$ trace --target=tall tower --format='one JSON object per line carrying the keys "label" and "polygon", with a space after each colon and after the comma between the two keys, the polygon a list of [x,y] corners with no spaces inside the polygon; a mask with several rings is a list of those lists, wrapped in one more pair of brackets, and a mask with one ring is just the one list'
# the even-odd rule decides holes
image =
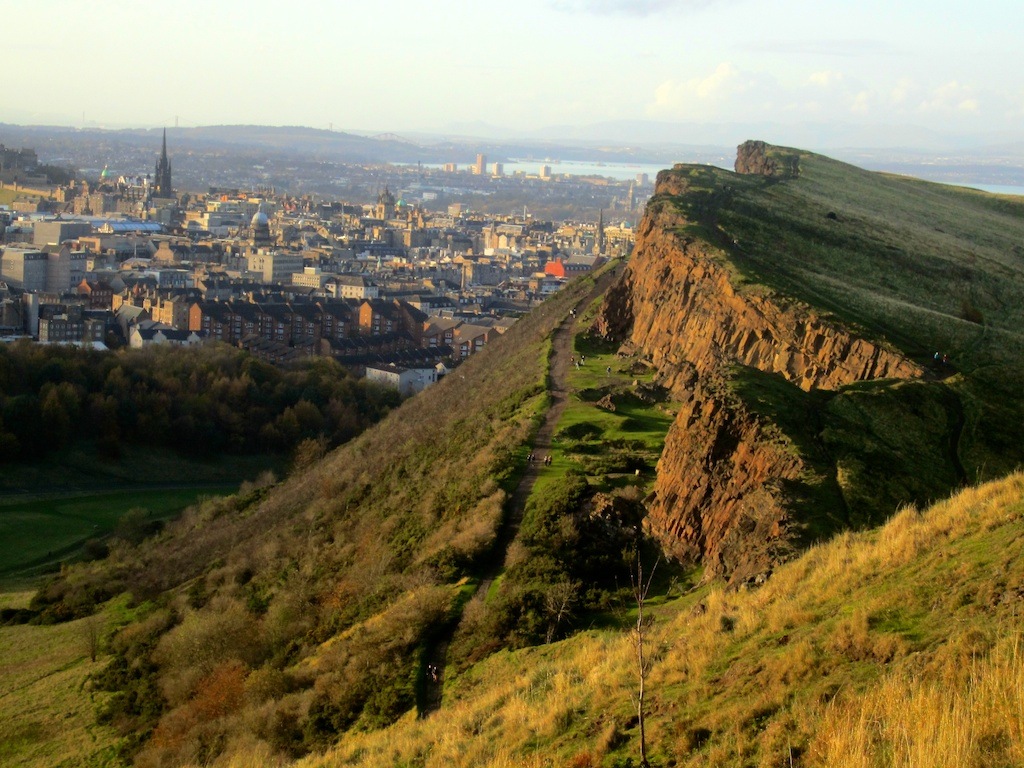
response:
{"label": "tall tower", "polygon": [[476,155],[476,161],[473,170],[473,174],[483,176],[485,172],[486,162],[486,156],[482,153]]}
{"label": "tall tower", "polygon": [[270,231],[269,218],[264,211],[262,202],[261,202],[256,213],[252,217],[250,225],[250,242],[253,251],[257,251],[271,247],[274,243]]}
{"label": "tall tower", "polygon": [[171,177],[171,166],[167,152],[166,129],[163,130],[163,141],[161,154],[156,166],[154,180],[154,184],[155,196],[161,198],[169,198],[173,197]]}
{"label": "tall tower", "polygon": [[600,209],[599,218],[596,231],[593,248],[593,254],[600,255],[604,252],[605,242],[605,237],[603,217],[603,208]]}
{"label": "tall tower", "polygon": [[382,192],[379,194],[375,214],[375,218],[383,220],[388,220],[394,217],[396,201],[394,195],[389,191],[387,184]]}

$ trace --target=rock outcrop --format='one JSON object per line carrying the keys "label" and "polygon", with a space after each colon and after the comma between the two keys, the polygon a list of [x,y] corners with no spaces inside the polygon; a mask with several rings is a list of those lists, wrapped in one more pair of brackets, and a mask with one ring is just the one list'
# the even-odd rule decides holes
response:
{"label": "rock outcrop", "polygon": [[[657,193],[639,227],[634,254],[619,283],[607,294],[596,330],[623,343],[626,350],[650,361],[659,372],[659,380],[681,405],[659,463],[655,488],[647,502],[649,527],[669,552],[682,559],[703,561],[709,574],[729,576],[734,582],[754,578],[789,553],[801,529],[787,491],[807,469],[800,454],[780,440],[764,418],[751,412],[729,386],[729,372],[739,365],[782,378],[802,390],[835,389],[859,380],[918,377],[922,369],[898,352],[864,339],[805,305],[779,297],[767,290],[737,289],[722,251],[705,240],[685,234],[688,223],[675,205],[659,204],[658,196],[685,194],[687,182],[680,171],[659,173]],[[743,161],[760,164],[753,149]]]}
{"label": "rock outcrop", "polygon": [[734,167],[736,172],[742,174],[781,178],[794,178],[799,175],[799,155],[794,151],[785,151],[770,146],[762,141],[748,141],[738,147],[737,156]]}

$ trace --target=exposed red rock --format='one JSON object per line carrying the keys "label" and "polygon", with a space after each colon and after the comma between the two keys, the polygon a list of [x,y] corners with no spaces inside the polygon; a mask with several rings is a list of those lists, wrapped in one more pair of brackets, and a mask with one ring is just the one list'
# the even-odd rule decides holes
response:
{"label": "exposed red rock", "polygon": [[769,145],[762,141],[748,141],[738,147],[737,157],[734,168],[737,173],[782,178],[788,177],[792,178],[799,175],[799,155],[795,152],[779,152],[777,148],[771,148],[775,155],[769,155]]}

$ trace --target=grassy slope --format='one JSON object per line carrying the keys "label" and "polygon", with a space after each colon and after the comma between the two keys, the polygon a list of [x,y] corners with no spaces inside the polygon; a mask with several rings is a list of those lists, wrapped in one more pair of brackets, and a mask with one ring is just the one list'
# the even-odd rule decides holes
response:
{"label": "grassy slope", "polygon": [[[558,483],[566,471],[570,469],[583,472],[592,486],[601,491],[634,484],[644,487],[653,479],[653,470],[663,448],[665,437],[674,417],[674,406],[670,403],[659,404],[645,403],[631,396],[634,383],[650,384],[654,377],[653,371],[638,373],[629,369],[629,360],[620,359],[612,347],[581,332],[574,339],[573,356],[581,365],[570,369],[568,380],[571,398],[557,425],[551,451],[552,465],[538,480],[533,495],[540,495],[549,484]],[[579,317],[579,327],[588,328],[601,305],[599,299]],[[613,411],[597,403],[610,394],[615,402]],[[639,476],[634,475],[635,469],[642,469]]]}
{"label": "grassy slope", "polygon": [[15,200],[22,199],[29,199],[34,200],[49,197],[50,193],[42,190],[28,189],[20,187],[16,190],[9,185],[0,190],[0,205],[6,205],[10,206]]}
{"label": "grassy slope", "polygon": [[[810,764],[892,764],[913,747],[940,755],[924,765],[990,764],[995,759],[1020,760],[1021,734],[1002,731],[1000,716],[1020,712],[996,701],[1006,688],[965,714],[948,695],[921,704],[929,685],[948,684],[955,695],[991,679],[1021,680],[1021,658],[1013,652],[1012,602],[1001,602],[1000,588],[1020,584],[1021,478],[961,496],[922,521],[906,512],[879,532],[844,536],[778,573],[767,588],[749,596],[708,591],[657,601],[650,737],[658,764],[787,765],[802,755]],[[1001,460],[999,447],[1020,420],[1000,418],[1020,356],[1022,207],[1020,203],[914,181],[868,174],[819,157],[804,156],[800,180],[783,183],[700,168],[690,171],[715,191],[672,201],[698,221],[701,208],[714,214],[692,228],[722,247],[722,258],[750,291],[780,293],[818,307],[926,361],[936,348],[951,354],[961,373],[942,382],[853,387],[836,395],[808,396],[774,380],[738,377],[733,384],[746,403],[775,422],[779,437],[837,476],[847,500],[889,473],[899,476],[878,495],[889,510],[893,499],[932,500],[966,478],[1007,472],[1015,459]],[[636,734],[629,695],[635,686],[630,639],[617,632],[592,632],[552,646],[493,656],[450,685],[441,715],[422,723],[407,719],[382,734],[351,736],[325,759],[310,759],[308,765],[617,765],[636,755]],[[562,428],[589,421],[612,437],[623,437],[611,414],[586,412],[578,402],[564,414]],[[959,753],[957,761],[943,757],[934,732],[914,733],[920,722],[946,722],[944,749]],[[832,508],[833,525],[866,524],[877,518]],[[551,481],[580,457],[557,446]],[[841,494],[824,489],[816,504],[842,507]],[[980,658],[972,684],[964,674],[964,657]],[[602,363],[583,375],[603,388]],[[865,736],[864,721],[869,715],[884,721]],[[918,701],[912,722],[899,702]]]}
{"label": "grassy slope", "polygon": [[[1017,475],[965,492],[923,513],[908,509],[879,530],[841,536],[781,568],[766,586],[754,592],[726,593],[714,588],[655,602],[649,638],[655,661],[649,678],[648,748],[655,765],[789,765],[791,757],[803,765],[916,766],[1018,765],[1024,757],[1024,657],[1017,617],[1024,594],[1024,475]],[[301,766],[477,766],[622,765],[637,754],[637,734],[630,695],[636,685],[632,638],[623,632],[591,631],[552,645],[492,656],[448,688],[444,710],[424,722],[409,716],[385,731],[351,735],[327,755],[301,761]],[[233,766],[258,765],[257,753],[231,761]]]}
{"label": "grassy slope", "polygon": [[[132,617],[123,600],[111,603],[95,615],[70,622],[48,626],[17,625],[0,627],[0,648],[4,649],[0,663],[0,764],[26,766],[112,766],[121,764],[115,758],[118,739],[115,729],[95,724],[95,705],[104,696],[89,691],[88,677],[105,662],[89,660],[91,642],[104,643],[114,628],[127,622]],[[24,608],[28,603],[32,593],[0,592],[0,608]]]}

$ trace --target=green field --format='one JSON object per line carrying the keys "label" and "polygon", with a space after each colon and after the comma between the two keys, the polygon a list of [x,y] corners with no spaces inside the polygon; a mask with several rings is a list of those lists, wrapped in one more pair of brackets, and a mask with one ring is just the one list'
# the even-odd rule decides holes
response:
{"label": "green field", "polygon": [[48,572],[58,570],[61,563],[82,557],[82,547],[91,539],[101,539],[110,535],[128,510],[139,507],[148,511],[147,521],[152,522],[173,518],[200,498],[231,493],[236,489],[236,485],[212,485],[201,487],[177,487],[76,493],[47,496],[13,497],[0,498],[0,586],[9,586],[29,581]]}

